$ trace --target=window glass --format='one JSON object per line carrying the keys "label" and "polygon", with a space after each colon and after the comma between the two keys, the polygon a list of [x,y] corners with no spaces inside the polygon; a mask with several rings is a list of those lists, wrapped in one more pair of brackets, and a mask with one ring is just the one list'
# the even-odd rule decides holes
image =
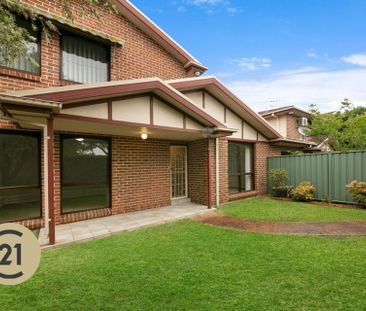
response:
{"label": "window glass", "polygon": [[92,83],[108,81],[109,69],[109,47],[100,44],[83,38],[65,34],[62,37],[62,73],[61,71],[62,79],[82,83]]}
{"label": "window glass", "polygon": [[110,143],[109,139],[101,138],[77,137],[66,136],[62,138],[62,197],[62,212],[67,213],[86,210],[110,207]]}
{"label": "window glass", "polygon": [[4,222],[27,219],[36,218],[41,217],[41,198],[40,175],[40,155],[39,146],[41,137],[37,134],[13,132],[0,132],[0,222]]}
{"label": "window glass", "polygon": [[239,188],[239,175],[229,175],[229,193],[237,193]]}
{"label": "window glass", "polygon": [[[18,18],[16,22],[21,27],[25,28],[32,37],[34,37],[35,41],[29,41],[25,42],[24,47],[24,54],[21,56],[16,58],[10,62],[1,66],[3,66],[12,69],[20,70],[36,74],[40,74],[40,62],[39,35],[39,31],[35,31],[32,27],[30,23],[24,19]],[[0,47],[0,60],[7,52],[6,47]],[[33,61],[30,60],[33,59]]]}
{"label": "window glass", "polygon": [[249,144],[233,142],[229,142],[228,153],[228,163],[229,185],[229,192],[234,193],[253,190],[253,179],[254,177],[252,168],[253,166],[253,161],[252,157],[253,145]]}
{"label": "window glass", "polygon": [[229,159],[228,163],[229,173],[237,173],[239,168],[239,164],[237,160],[238,158],[238,153],[239,151],[236,144],[233,144],[229,143]]}

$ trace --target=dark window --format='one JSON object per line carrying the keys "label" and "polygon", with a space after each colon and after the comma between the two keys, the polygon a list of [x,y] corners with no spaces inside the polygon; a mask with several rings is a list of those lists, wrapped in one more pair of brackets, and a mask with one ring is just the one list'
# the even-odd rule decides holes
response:
{"label": "dark window", "polygon": [[26,219],[41,218],[41,198],[40,175],[40,135],[31,133],[9,132],[4,131],[0,133],[0,222],[6,222]]}
{"label": "dark window", "polygon": [[229,142],[228,159],[229,190],[229,193],[235,193],[253,190],[254,172],[253,174],[253,145],[251,144]]}
{"label": "dark window", "polygon": [[[29,22],[21,18],[17,18],[16,22],[18,26],[25,28],[28,32],[36,41],[29,40],[24,43],[24,50],[25,50],[23,55],[7,63],[2,65],[3,66],[9,68],[28,72],[39,75],[40,71],[40,49],[39,45],[40,39],[40,32],[33,29]],[[6,47],[1,47],[0,54],[0,60],[7,52]]]}
{"label": "dark window", "polygon": [[102,208],[110,207],[111,178],[110,177],[110,140],[107,138],[98,138],[79,136],[62,136],[62,157],[61,172],[62,184],[61,189],[62,195],[62,213],[67,213]]}
{"label": "dark window", "polygon": [[82,83],[92,83],[108,81],[109,79],[109,47],[81,37],[77,37],[72,35],[64,34],[61,39],[62,59],[61,79]]}

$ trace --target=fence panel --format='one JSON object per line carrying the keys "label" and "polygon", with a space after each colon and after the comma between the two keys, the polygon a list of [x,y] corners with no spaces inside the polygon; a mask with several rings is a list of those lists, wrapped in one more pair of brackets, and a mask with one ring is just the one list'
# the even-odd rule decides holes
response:
{"label": "fence panel", "polygon": [[[314,154],[294,155],[268,157],[268,173],[272,169],[285,168],[289,178],[289,184],[293,186],[297,185],[302,181],[309,181],[316,186],[315,198],[321,200],[328,200],[338,202],[353,203],[352,197],[346,190],[345,185],[354,180],[366,181],[366,151],[354,151],[350,152],[339,152]],[[268,175],[268,191],[271,192],[272,186],[271,180]]]}

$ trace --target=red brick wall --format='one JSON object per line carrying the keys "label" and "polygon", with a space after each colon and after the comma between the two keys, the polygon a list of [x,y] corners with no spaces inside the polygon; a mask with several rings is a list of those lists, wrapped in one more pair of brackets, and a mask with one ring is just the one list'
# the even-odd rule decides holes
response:
{"label": "red brick wall", "polygon": [[188,195],[191,200],[196,203],[207,205],[208,202],[207,197],[207,160],[208,140],[206,139],[196,141],[188,143],[188,182],[189,180],[188,189]]}
{"label": "red brick wall", "polygon": [[255,189],[259,194],[263,194],[267,193],[267,157],[272,156],[281,155],[281,148],[274,147],[265,142],[259,142],[255,144],[255,159],[254,163],[255,183]]}
{"label": "red brick wall", "polygon": [[143,141],[137,138],[117,137],[112,137],[112,195],[111,199],[113,208],[99,209],[61,215],[61,208],[60,185],[60,148],[59,135],[55,135],[55,147],[54,151],[55,167],[55,212],[57,224],[66,223],[134,211],[151,208],[166,206],[170,205],[170,142],[162,140],[151,140]]}
{"label": "red brick wall", "polygon": [[220,138],[219,141],[219,189],[220,203],[223,203],[228,201],[229,199],[228,188],[228,140],[225,138]]}
{"label": "red brick wall", "polygon": [[[111,79],[115,80],[134,79],[148,77],[159,77],[163,79],[173,79],[186,77],[187,73],[182,64],[155,42],[136,27],[124,17],[111,12],[101,7],[97,7],[100,14],[100,20],[91,17],[83,19],[76,15],[75,21],[81,24],[125,41],[124,47],[111,47]],[[0,69],[0,92],[11,90],[28,89],[42,87],[58,86],[64,84],[59,80],[60,66],[59,34],[52,33],[49,43],[42,37],[41,44],[41,75],[38,76],[6,69]],[[52,13],[60,15],[62,11],[60,5],[57,1],[47,1],[25,0],[29,4],[48,11]],[[72,10],[79,13],[82,9],[77,1],[73,1]]]}
{"label": "red brick wall", "polygon": [[[197,141],[191,142],[188,145],[188,194],[191,201],[199,204],[208,205],[208,166],[207,162],[208,158],[208,148],[210,153],[211,190],[211,203],[214,208],[216,204],[216,143],[215,139],[202,139]],[[220,185],[220,202],[224,202],[228,200],[227,195],[227,142],[225,139],[218,145],[220,146],[219,153],[222,152],[220,159],[220,167],[219,171]]]}
{"label": "red brick wall", "polygon": [[118,137],[113,137],[112,142],[112,206],[113,214],[133,211],[170,205],[170,142],[162,140],[150,140],[142,141],[141,139]]}

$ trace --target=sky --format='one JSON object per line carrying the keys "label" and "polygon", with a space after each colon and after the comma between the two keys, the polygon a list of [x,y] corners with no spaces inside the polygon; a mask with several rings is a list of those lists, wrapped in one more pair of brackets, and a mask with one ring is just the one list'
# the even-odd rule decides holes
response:
{"label": "sky", "polygon": [[307,110],[310,104],[315,104],[323,112],[333,111],[339,108],[341,100],[348,98],[354,105],[366,105],[366,0],[173,0],[130,0],[145,14],[209,69],[205,75],[213,75],[223,82],[248,105],[256,111],[283,106],[294,105]]}

